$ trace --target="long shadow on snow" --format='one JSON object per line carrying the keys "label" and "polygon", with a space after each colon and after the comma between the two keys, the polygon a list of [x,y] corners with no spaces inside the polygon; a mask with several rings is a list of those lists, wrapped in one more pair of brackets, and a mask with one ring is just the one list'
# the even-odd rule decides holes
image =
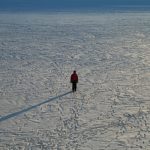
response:
{"label": "long shadow on snow", "polygon": [[24,109],[17,112],[16,112],[3,116],[0,118],[0,122],[1,122],[14,117],[26,112],[32,109],[34,109],[39,106],[54,100],[62,97],[71,93],[73,92],[71,91],[68,92],[63,94],[62,94],[52,98],[48,98],[48,99],[40,103],[29,107]]}

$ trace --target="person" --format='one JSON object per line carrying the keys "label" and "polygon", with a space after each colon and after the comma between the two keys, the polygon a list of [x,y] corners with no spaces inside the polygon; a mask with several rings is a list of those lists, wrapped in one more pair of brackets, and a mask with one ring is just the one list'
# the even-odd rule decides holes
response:
{"label": "person", "polygon": [[76,92],[78,80],[78,76],[75,70],[74,69],[73,73],[70,78],[70,82],[72,83],[72,92]]}

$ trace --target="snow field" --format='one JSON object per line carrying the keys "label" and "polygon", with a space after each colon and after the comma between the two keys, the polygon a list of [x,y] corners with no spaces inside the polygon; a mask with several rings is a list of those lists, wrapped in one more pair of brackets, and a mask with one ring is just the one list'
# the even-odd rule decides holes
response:
{"label": "snow field", "polygon": [[71,91],[71,86],[69,82],[70,75],[75,68],[79,76],[78,89],[76,93],[69,93],[24,113],[0,122],[0,149],[5,150],[88,150],[149,150],[150,148],[150,93],[150,69],[149,26],[150,22],[149,17],[149,12],[135,13],[127,12],[125,13],[96,13],[80,14],[76,13],[36,14],[19,14],[1,13],[0,16],[0,117],[13,113],[43,102],[48,98],[53,98]]}

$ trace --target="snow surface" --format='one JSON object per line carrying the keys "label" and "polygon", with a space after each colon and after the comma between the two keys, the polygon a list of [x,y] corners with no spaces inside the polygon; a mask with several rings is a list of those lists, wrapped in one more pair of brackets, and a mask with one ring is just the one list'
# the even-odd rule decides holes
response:
{"label": "snow surface", "polygon": [[[14,13],[0,13],[0,118],[0,150],[142,150],[150,150],[150,13],[146,12],[106,13],[103,12],[99,13],[51,13],[47,14],[33,13],[20,14]],[[75,68],[79,76],[78,89],[76,93],[71,93],[70,76]]]}

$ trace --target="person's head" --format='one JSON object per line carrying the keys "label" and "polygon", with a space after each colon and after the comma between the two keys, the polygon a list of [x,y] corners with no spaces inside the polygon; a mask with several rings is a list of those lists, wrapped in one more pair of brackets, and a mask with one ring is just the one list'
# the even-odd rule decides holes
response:
{"label": "person's head", "polygon": [[76,73],[75,69],[73,72],[74,73]]}

